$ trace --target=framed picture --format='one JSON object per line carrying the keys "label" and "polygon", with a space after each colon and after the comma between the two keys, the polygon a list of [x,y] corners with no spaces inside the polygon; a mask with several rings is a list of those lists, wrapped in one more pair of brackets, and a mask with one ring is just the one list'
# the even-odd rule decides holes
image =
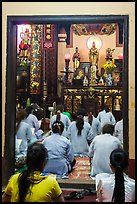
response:
{"label": "framed picture", "polygon": [[84,75],[88,77],[89,77],[90,71],[90,62],[80,62],[80,69],[83,69],[84,71]]}

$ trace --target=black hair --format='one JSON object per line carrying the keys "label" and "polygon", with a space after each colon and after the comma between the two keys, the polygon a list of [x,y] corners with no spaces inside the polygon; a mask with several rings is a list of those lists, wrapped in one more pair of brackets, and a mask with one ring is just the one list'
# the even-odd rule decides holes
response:
{"label": "black hair", "polygon": [[86,115],[86,111],[85,108],[79,108],[77,112],[77,115],[82,115],[84,117]]}
{"label": "black hair", "polygon": [[62,112],[64,111],[64,107],[63,104],[57,104],[56,109],[56,111],[60,110],[58,111]]}
{"label": "black hair", "polygon": [[64,125],[62,121],[58,121],[56,120],[52,125],[52,132],[55,133],[59,133],[61,135],[64,130]]}
{"label": "black hair", "polygon": [[110,155],[110,163],[115,170],[115,183],[114,190],[112,198],[112,201],[117,202],[123,202],[121,203],[125,202],[125,191],[124,180],[124,176],[123,172],[127,169],[129,160],[128,158],[128,154],[121,148],[116,148],[118,149],[113,150]]}
{"label": "black hair", "polygon": [[103,109],[107,112],[109,112],[109,106],[106,104],[104,104]]}
{"label": "black hair", "polygon": [[61,117],[61,113],[64,111],[64,107],[63,104],[58,104],[56,108],[56,121],[60,121]]}
{"label": "black hair", "polygon": [[19,109],[18,111],[17,109],[16,116],[16,121],[17,123],[21,121],[27,117],[27,113],[25,109]]}
{"label": "black hair", "polygon": [[58,110],[56,116],[56,121],[60,122],[61,117],[61,113],[60,110]]}
{"label": "black hair", "polygon": [[77,117],[77,113],[73,112],[72,115],[72,121],[76,121]]}
{"label": "black hair", "polygon": [[27,113],[27,117],[31,112],[32,114],[32,112],[34,109],[32,105],[29,106],[25,108],[25,109]]}
{"label": "black hair", "polygon": [[78,135],[81,135],[81,132],[83,128],[84,124],[84,122],[83,115],[78,115],[76,121],[76,126],[78,130]]}
{"label": "black hair", "polygon": [[24,202],[29,189],[29,187],[32,182],[31,180],[30,182],[29,176],[33,174],[35,171],[39,171],[42,172],[46,162],[48,158],[48,154],[47,150],[42,143],[35,142],[28,147],[26,160],[27,170],[25,170],[21,173],[20,174],[18,179],[19,195],[19,202]]}
{"label": "black hair", "polygon": [[110,124],[105,124],[102,129],[102,133],[105,134],[107,133],[113,135],[114,131],[114,125]]}
{"label": "black hair", "polygon": [[93,117],[92,112],[88,112],[88,121],[91,126],[92,126]]}

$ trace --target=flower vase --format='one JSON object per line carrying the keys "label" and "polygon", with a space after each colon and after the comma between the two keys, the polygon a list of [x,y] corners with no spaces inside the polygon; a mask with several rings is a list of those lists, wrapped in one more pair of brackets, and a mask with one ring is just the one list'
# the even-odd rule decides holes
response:
{"label": "flower vase", "polygon": [[113,85],[113,81],[112,74],[110,73],[108,74],[107,74],[106,78],[106,82],[107,86],[112,86]]}

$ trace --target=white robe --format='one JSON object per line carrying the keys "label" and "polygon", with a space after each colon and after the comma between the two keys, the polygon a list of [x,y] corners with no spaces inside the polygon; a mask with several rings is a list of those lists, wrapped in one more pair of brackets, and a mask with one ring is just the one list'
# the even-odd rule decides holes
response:
{"label": "white robe", "polygon": [[82,130],[81,135],[78,135],[77,133],[78,131],[76,125],[76,121],[72,121],[68,129],[67,134],[68,139],[70,139],[72,145],[73,151],[75,156],[88,156],[89,151],[89,147],[88,142],[90,142],[91,141],[93,137],[93,133],[90,125],[88,122],[84,122],[84,126]]}
{"label": "white robe", "polygon": [[122,146],[123,144],[123,119],[119,121],[118,121],[115,126],[114,132],[114,136],[118,138],[121,142]]}
{"label": "white robe", "polygon": [[99,120],[101,124],[101,128],[106,124],[110,124],[115,125],[116,123],[116,121],[114,115],[113,116],[112,112],[106,112],[104,109],[103,111],[99,112],[97,116],[98,121]]}
{"label": "white robe", "polygon": [[[101,125],[98,119],[92,115],[93,118],[91,127],[93,132],[93,138],[97,135],[101,134]],[[84,121],[88,122],[88,117],[84,116]]]}
{"label": "white robe", "polygon": [[[97,201],[100,202],[111,202],[113,194],[115,181],[115,174],[111,174],[105,175],[101,173],[96,176],[96,181],[97,197]],[[125,187],[125,202],[135,202],[135,180],[128,177],[128,175],[124,174],[124,178],[125,182],[124,181]]]}
{"label": "white robe", "polygon": [[115,149],[121,147],[121,143],[118,138],[115,137],[109,134],[101,134],[103,135],[98,135],[95,137],[90,145],[89,150],[89,155],[91,158],[91,176],[95,176],[96,174],[103,173],[112,173],[112,171],[110,167],[110,163],[109,159],[110,157],[110,153]]}

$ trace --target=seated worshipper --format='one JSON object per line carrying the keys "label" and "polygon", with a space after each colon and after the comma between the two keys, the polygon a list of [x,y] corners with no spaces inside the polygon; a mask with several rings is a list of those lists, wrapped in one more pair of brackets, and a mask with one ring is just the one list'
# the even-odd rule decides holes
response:
{"label": "seated worshipper", "polygon": [[26,122],[31,126],[32,134],[33,132],[38,140],[42,140],[43,139],[44,131],[40,128],[41,126],[41,120],[38,120],[36,114],[37,110],[36,112],[37,108],[36,110],[35,106],[38,107],[34,104],[31,104],[33,105],[27,107],[26,110],[28,114],[27,119],[26,117]]}
{"label": "seated worshipper", "polygon": [[58,178],[68,178],[69,171],[70,173],[72,169],[75,164],[76,160],[74,158],[70,141],[65,137],[62,135],[63,129],[64,131],[64,126],[63,122],[59,121],[55,121],[52,126],[52,134],[44,139],[43,143],[48,152],[48,160],[46,165],[44,169],[45,174],[50,174],[48,173],[56,174]]}
{"label": "seated worshipper", "polygon": [[26,109],[28,115],[26,119],[26,123],[27,123],[32,127],[30,128],[34,128],[34,132],[37,132],[39,129],[40,128],[40,124],[36,116],[33,114],[34,110],[32,106],[28,106]]}
{"label": "seated worshipper", "polygon": [[44,116],[44,112],[43,108],[42,108],[36,103],[31,103],[31,105],[30,105],[33,109],[33,115],[35,115],[37,117],[38,121],[41,121]]}
{"label": "seated worshipper", "polygon": [[16,113],[16,136],[15,134],[16,142],[21,144],[17,145],[16,143],[15,156],[17,163],[19,163],[19,160],[23,160],[22,158],[26,157],[28,145],[29,145],[34,142],[38,140],[37,139],[35,135],[33,134],[32,133],[30,125],[26,123],[26,119],[25,121],[27,115],[26,111],[23,109],[19,109]]}
{"label": "seated worshipper", "polygon": [[91,141],[93,137],[93,133],[91,127],[89,123],[85,121],[84,120],[82,115],[77,115],[77,117],[76,121],[72,121],[68,129],[67,134],[67,138],[70,139],[72,146],[74,154],[74,156],[79,156],[83,157],[84,156],[88,156],[89,154],[89,144]]}
{"label": "seated worshipper", "polygon": [[135,202],[135,180],[130,178],[126,173],[128,166],[129,159],[128,158],[128,154],[122,149],[118,149],[120,148],[113,150],[110,155],[110,166],[112,170],[112,174],[106,174],[105,177],[103,173],[98,174],[96,177],[97,200],[99,202],[113,202],[118,203],[131,202]]}
{"label": "seated worshipper", "polygon": [[95,117],[94,116],[92,111],[89,111],[87,115],[88,116],[84,116],[84,120],[88,122],[91,126],[93,133],[93,138],[97,135],[101,134],[101,125],[98,119]]}
{"label": "seated worshipper", "polygon": [[108,105],[104,105],[103,110],[98,113],[97,118],[100,122],[101,124],[101,130],[102,128],[105,124],[110,124],[115,125],[116,124],[116,120],[112,112],[109,111],[109,109]]}
{"label": "seated worshipper", "polygon": [[121,142],[122,146],[123,146],[123,119],[122,119],[118,121],[117,120],[114,130],[114,136],[118,138]]}
{"label": "seated worshipper", "polygon": [[35,142],[28,147],[26,161],[27,169],[20,173],[17,173],[11,176],[3,194],[2,198],[2,202],[21,202],[19,203],[26,202],[64,202],[64,198],[62,194],[62,191],[59,186],[59,185],[54,177],[53,179],[50,175],[48,176],[43,176],[43,167],[45,166],[48,156],[47,150],[46,149],[43,144],[39,143],[40,142]]}
{"label": "seated worshipper", "polygon": [[114,126],[111,124],[107,124],[103,126],[102,134],[96,136],[92,141],[89,148],[89,155],[91,159],[91,176],[93,176],[93,177],[100,173],[112,173],[112,171],[109,165],[109,159],[111,151],[112,151],[117,148],[122,148],[121,145],[121,143],[118,138],[117,138],[113,136],[114,130]]}
{"label": "seated worshipper", "polygon": [[64,108],[62,104],[58,104],[56,108],[56,114],[52,116],[52,117],[50,121],[50,127],[52,130],[52,126],[55,121],[62,121],[64,125],[64,130],[62,134],[62,135],[66,137],[67,136],[66,133],[67,130],[69,125],[70,125],[71,122],[68,116],[63,114],[62,112],[64,111]]}

